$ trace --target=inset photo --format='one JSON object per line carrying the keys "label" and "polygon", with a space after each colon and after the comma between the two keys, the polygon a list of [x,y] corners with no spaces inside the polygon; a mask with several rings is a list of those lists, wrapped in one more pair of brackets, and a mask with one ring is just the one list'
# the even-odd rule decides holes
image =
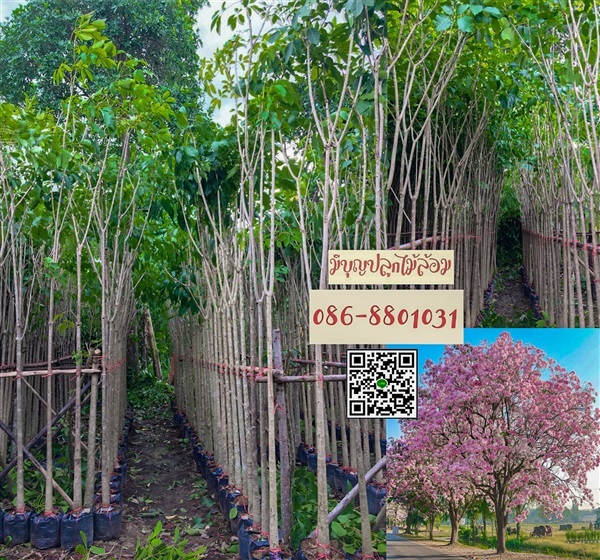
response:
{"label": "inset photo", "polygon": [[542,560],[546,554],[554,558],[600,558],[600,545],[600,335],[599,329],[466,329],[464,345],[418,345],[418,418],[387,421],[387,558],[486,558],[491,555],[509,553],[506,557]]}

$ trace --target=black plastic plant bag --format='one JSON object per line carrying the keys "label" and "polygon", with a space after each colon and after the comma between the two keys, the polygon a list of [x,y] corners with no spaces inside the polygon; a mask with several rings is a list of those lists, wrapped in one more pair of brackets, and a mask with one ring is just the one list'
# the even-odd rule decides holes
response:
{"label": "black plastic plant bag", "polygon": [[381,509],[384,499],[385,501],[386,491],[384,487],[379,487],[369,484],[366,486],[367,492],[368,510],[370,515],[377,515]]}
{"label": "black plastic plant bag", "polygon": [[30,538],[30,522],[31,512],[14,512],[6,511],[4,515],[4,540],[6,541],[10,538],[10,545],[17,545],[29,542]]}
{"label": "black plastic plant bag", "polygon": [[60,546],[60,526],[62,513],[36,513],[32,514],[30,521],[30,541],[33,546],[39,549],[46,549]]}
{"label": "black plastic plant bag", "polygon": [[99,506],[96,509],[94,513],[94,521],[93,525],[94,529],[94,536],[95,540],[107,541],[119,538],[122,527],[122,507],[117,504],[111,504],[108,508]]}
{"label": "black plastic plant bag", "polygon": [[252,530],[252,526],[244,523],[240,523],[238,533],[238,547],[240,558],[243,560],[253,560],[252,552],[262,547],[269,547],[269,541],[259,532]]}
{"label": "black plastic plant bag", "polygon": [[298,460],[302,466],[306,466],[308,464],[308,460],[306,448],[305,444],[301,443],[300,442],[297,452],[297,456]]}
{"label": "black plastic plant bag", "polygon": [[[94,518],[92,510],[84,510],[75,514],[71,512],[64,514],[61,521],[61,546],[66,549],[71,550],[80,544],[92,545],[94,538]],[[81,531],[85,536],[85,544],[81,535]]]}
{"label": "black plastic plant bag", "polygon": [[327,482],[330,486],[334,488],[336,487],[335,478],[335,474],[336,470],[338,467],[338,465],[333,463],[327,463],[326,466],[326,474]]}

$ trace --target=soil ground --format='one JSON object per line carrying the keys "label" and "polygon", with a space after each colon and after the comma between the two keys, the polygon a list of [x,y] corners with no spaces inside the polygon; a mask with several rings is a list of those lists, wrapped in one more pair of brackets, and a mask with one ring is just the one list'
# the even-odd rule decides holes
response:
{"label": "soil ground", "polygon": [[482,313],[478,322],[478,326],[491,327],[531,327],[533,322],[530,301],[524,294],[519,269],[509,270],[505,269],[497,273],[494,291],[491,299]]}
{"label": "soil ground", "polygon": [[[146,418],[136,417],[127,454],[128,473],[124,493],[124,513],[121,537],[113,542],[97,542],[93,544],[106,550],[104,555],[91,554],[84,558],[123,559],[134,558],[138,538],[143,546],[159,520],[164,530],[161,539],[167,544],[172,544],[176,526],[188,543],[185,550],[190,551],[208,547],[203,557],[212,560],[232,560],[238,557],[237,553],[228,553],[227,549],[238,540],[230,534],[229,525],[220,512],[218,506],[207,493],[204,479],[196,471],[189,445],[180,439],[176,429],[172,426],[171,417],[167,410],[149,411]],[[0,550],[0,560],[77,560],[84,557],[79,554],[56,549],[41,551],[25,545]]]}

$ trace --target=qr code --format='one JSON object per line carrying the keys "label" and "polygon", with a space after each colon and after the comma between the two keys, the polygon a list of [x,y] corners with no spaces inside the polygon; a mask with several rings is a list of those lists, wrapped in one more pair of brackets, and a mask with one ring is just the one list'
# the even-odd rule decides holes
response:
{"label": "qr code", "polygon": [[417,418],[417,374],[418,354],[416,349],[374,349],[368,350],[347,350],[347,410],[348,418],[391,418],[412,419]]}

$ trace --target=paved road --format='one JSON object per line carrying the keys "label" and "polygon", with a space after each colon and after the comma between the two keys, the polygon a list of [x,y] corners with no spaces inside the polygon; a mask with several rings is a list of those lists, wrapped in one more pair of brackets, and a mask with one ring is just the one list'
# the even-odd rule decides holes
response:
{"label": "paved road", "polygon": [[449,560],[450,558],[459,559],[463,557],[451,556],[440,551],[394,535],[388,534],[386,538],[387,550],[387,560],[413,559],[434,560]]}

